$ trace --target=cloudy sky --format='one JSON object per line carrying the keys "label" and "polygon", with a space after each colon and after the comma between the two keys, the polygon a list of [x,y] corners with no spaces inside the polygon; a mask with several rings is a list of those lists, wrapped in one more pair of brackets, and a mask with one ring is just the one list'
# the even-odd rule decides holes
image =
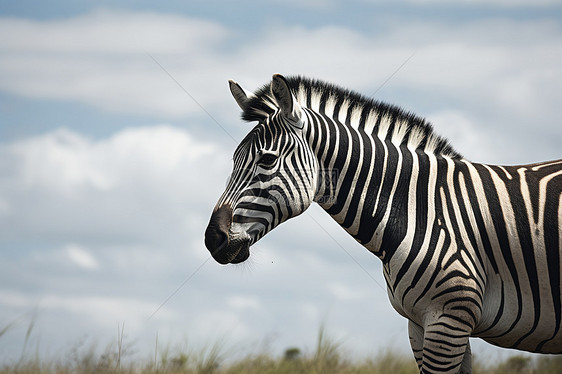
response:
{"label": "cloudy sky", "polygon": [[[562,5],[555,0],[478,1],[408,0],[390,2],[359,0],[232,1],[89,1],[59,0],[47,2],[23,1],[0,3],[0,281],[0,330],[10,327],[0,338],[0,362],[19,358],[23,350],[57,355],[81,344],[104,347],[117,340],[117,328],[124,325],[125,339],[140,358],[153,357],[156,338],[161,345],[187,344],[193,347],[223,339],[233,352],[254,352],[265,347],[277,353],[292,345],[311,351],[320,324],[352,354],[367,356],[389,347],[409,353],[406,322],[389,307],[379,261],[344,233],[318,206],[312,206],[306,214],[282,225],[253,247],[250,262],[236,266],[220,266],[210,259],[203,243],[203,231],[230,172],[232,151],[252,126],[241,122],[226,81],[233,78],[251,91],[269,80],[273,73],[298,74],[324,79],[398,105],[424,116],[467,158],[479,162],[513,164],[560,158],[562,139]],[[490,354],[489,345],[474,343],[476,354]],[[30,339],[24,344],[31,320],[35,323]]]}

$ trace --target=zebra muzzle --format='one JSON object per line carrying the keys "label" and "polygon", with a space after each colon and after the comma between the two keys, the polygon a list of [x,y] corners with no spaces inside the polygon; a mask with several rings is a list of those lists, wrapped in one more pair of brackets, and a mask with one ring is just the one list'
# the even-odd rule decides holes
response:
{"label": "zebra muzzle", "polygon": [[212,215],[209,223],[205,232],[205,244],[214,259],[221,264],[236,263],[244,262],[249,256],[249,240],[238,237],[231,238],[230,229],[232,222],[232,208],[228,205],[223,205],[214,211]]}

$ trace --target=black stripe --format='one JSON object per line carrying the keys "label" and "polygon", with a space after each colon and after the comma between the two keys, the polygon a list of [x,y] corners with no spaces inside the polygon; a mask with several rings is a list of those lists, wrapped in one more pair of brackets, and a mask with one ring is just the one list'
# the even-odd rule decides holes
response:
{"label": "black stripe", "polygon": [[373,169],[369,183],[369,189],[366,194],[361,214],[359,231],[355,238],[360,242],[365,245],[371,240],[374,233],[374,229],[378,225],[377,220],[374,216],[376,208],[377,195],[382,187],[382,176],[384,164],[384,150],[381,141],[376,137],[374,138],[375,148],[374,146],[375,153],[374,164],[371,166]]}
{"label": "black stripe", "polygon": [[239,223],[249,223],[258,222],[262,224],[266,227],[270,226],[269,225],[269,220],[268,222],[265,218],[259,217],[250,217],[237,214],[234,214],[233,217],[232,222]]}
{"label": "black stripe", "polygon": [[[432,233],[428,247],[427,253],[418,269],[418,275],[421,279],[422,274],[426,271],[433,256],[438,250],[438,257],[437,264],[426,286],[414,303],[414,305],[424,298],[428,291],[433,285],[437,277],[441,271],[441,265],[447,251],[451,243],[451,238],[449,233],[444,226],[443,207],[443,203],[441,199],[440,189],[445,188],[447,181],[447,175],[448,163],[441,158],[437,160],[437,171],[435,177],[436,181],[434,195],[434,205],[436,216],[432,225]],[[438,240],[442,231],[444,235],[444,241],[442,248],[437,248]]]}
{"label": "black stripe", "polygon": [[[470,172],[463,173],[465,184],[470,203],[469,204],[475,219],[479,236],[482,244],[482,248],[492,267],[495,273],[499,273],[498,265],[493,252],[484,221],[482,211],[481,211],[473,181]],[[483,256],[477,250],[478,257],[480,261],[483,261]]]}
{"label": "black stripe", "polygon": [[320,135],[321,133],[319,130],[320,127],[317,118],[317,116],[307,110],[305,112],[307,115],[309,122],[311,122],[310,130],[308,131],[313,131],[312,141],[310,143],[310,147],[313,151],[316,154],[320,153],[318,151],[320,139]]}
{"label": "black stripe", "polygon": [[[347,160],[349,148],[351,145],[347,133],[343,127],[343,125],[338,122],[336,125],[339,132],[339,146],[337,155],[333,167],[341,173],[345,171],[345,164]],[[338,214],[342,210],[349,191],[351,187],[352,177],[349,177],[349,173],[346,172],[344,175],[338,175],[338,184],[341,177],[345,178],[340,189],[339,189],[337,198],[334,204],[326,210],[331,215]]]}
{"label": "black stripe", "polygon": [[[473,189],[473,186],[467,182],[467,175],[469,178],[469,172],[467,167],[463,162],[456,161],[453,173],[453,181],[456,198],[457,200],[456,205],[458,206],[460,214],[459,220],[461,221],[467,235],[472,248],[477,258],[477,264],[483,264],[483,259],[478,247],[476,236],[469,218],[468,209],[472,210],[472,206],[469,206],[465,200],[464,194],[462,193],[460,176],[462,176],[464,180],[464,186],[466,190]],[[481,279],[485,278],[484,274],[479,273],[477,278]],[[476,271],[479,271],[478,266],[475,266]]]}
{"label": "black stripe", "polygon": [[325,107],[327,102],[330,95],[330,91],[326,90],[324,90],[321,95],[320,100],[319,112],[322,114],[325,114]]}
{"label": "black stripe", "polygon": [[525,339],[531,335],[537,328],[541,313],[540,290],[533,244],[530,231],[530,224],[527,214],[524,201],[521,190],[521,186],[525,181],[521,180],[520,176],[515,167],[504,168],[510,173],[512,179],[507,178],[503,172],[497,166],[491,166],[506,185],[507,190],[512,208],[514,213],[517,232],[526,271],[530,284],[534,307],[534,321],[529,331],[524,335],[520,337],[514,345],[515,348]]}
{"label": "black stripe", "polygon": [[478,172],[483,185],[490,212],[491,217],[502,254],[502,257],[506,264],[511,276],[516,291],[517,299],[517,314],[515,319],[508,330],[512,330],[515,325],[519,322],[522,314],[522,300],[521,289],[517,272],[512,254],[506,229],[506,222],[505,222],[496,187],[491,177],[489,170],[482,165],[474,164]]}
{"label": "black stripe", "polygon": [[[416,185],[416,215],[414,236],[411,248],[404,262],[396,275],[396,279],[402,279],[418,254],[422,247],[428,225],[428,195],[430,163],[427,155],[418,151],[417,153],[419,166],[418,177]],[[414,277],[411,285],[406,289],[405,293],[408,293],[420,280],[422,273],[419,268]]]}
{"label": "black stripe", "polygon": [[[560,267],[560,254],[558,249],[560,248],[559,237],[560,218],[558,214],[560,208],[559,204],[562,191],[562,175],[558,175],[549,181],[546,187],[546,201],[543,218],[544,224],[544,235],[550,288],[554,309],[555,328],[551,338],[542,342],[536,347],[539,352],[546,343],[556,336],[559,332],[562,324],[561,285],[561,276],[562,270]],[[560,350],[562,353],[562,346]]]}
{"label": "black stripe", "polygon": [[[384,232],[381,247],[386,251],[386,261],[390,260],[396,250],[406,235],[408,223],[408,211],[409,189],[413,165],[413,158],[409,150],[401,147],[395,151],[403,156],[399,172],[397,185],[392,197],[393,199],[390,207],[390,211]],[[393,148],[390,144],[388,148]]]}
{"label": "black stripe", "polygon": [[364,189],[370,187],[370,182],[367,178],[368,174],[372,167],[371,163],[372,151],[371,143],[368,135],[363,132],[359,132],[359,136],[361,136],[363,144],[363,154],[362,158],[363,162],[360,172],[354,186],[353,193],[349,208],[344,221],[342,225],[345,227],[349,227],[352,225],[357,213],[361,200],[361,195]]}
{"label": "black stripe", "polygon": [[371,229],[377,227],[384,216],[390,199],[395,178],[398,171],[398,162],[399,158],[397,149],[392,144],[388,144],[387,151],[387,157],[385,174],[382,182],[378,205],[376,207],[374,218],[374,225]]}

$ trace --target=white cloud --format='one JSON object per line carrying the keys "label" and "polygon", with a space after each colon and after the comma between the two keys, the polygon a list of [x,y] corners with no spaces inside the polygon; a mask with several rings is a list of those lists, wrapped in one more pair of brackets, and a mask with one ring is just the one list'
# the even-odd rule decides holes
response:
{"label": "white cloud", "polygon": [[84,248],[75,244],[71,244],[66,247],[66,252],[69,258],[77,265],[88,270],[94,270],[98,268],[99,264],[95,257]]}
{"label": "white cloud", "polygon": [[227,304],[231,307],[235,309],[241,310],[246,309],[259,309],[261,305],[257,298],[255,296],[247,295],[231,295],[227,300]]}
{"label": "white cloud", "polygon": [[[195,140],[185,131],[165,126],[124,130],[107,139],[93,141],[68,130],[62,130],[0,146],[0,168],[4,171],[0,176],[2,187],[0,193],[11,206],[3,210],[0,220],[5,223],[0,230],[7,237],[25,237],[31,240],[34,233],[41,235],[45,233],[67,235],[71,232],[104,236],[111,232],[117,237],[126,238],[155,235],[161,227],[168,225],[169,230],[182,230],[186,219],[192,214],[197,216],[202,205],[212,207],[211,202],[223,187],[223,183],[215,183],[213,188],[209,188],[207,177],[223,178],[230,165],[223,165],[217,169],[222,175],[206,172],[208,167],[213,167],[229,157],[213,145]],[[155,213],[164,211],[171,215],[169,222],[159,221]],[[114,221],[128,222],[125,226],[115,227]]]}
{"label": "white cloud", "polygon": [[10,213],[11,207],[10,209],[10,204],[4,199],[0,196],[0,216],[2,215],[6,215]]}
{"label": "white cloud", "polygon": [[5,17],[0,24],[0,32],[4,33],[8,32],[13,33],[11,38],[3,38],[0,42],[1,50],[28,52],[67,53],[75,56],[85,54],[95,57],[100,54],[110,54],[118,56],[148,52],[161,53],[196,52],[200,49],[223,39],[228,31],[218,24],[198,19],[158,13],[97,10],[89,14],[61,20],[49,21],[31,21]]}
{"label": "white cloud", "polygon": [[[457,2],[457,4],[463,4],[467,5],[472,6],[478,5],[488,7],[504,7],[508,8],[525,7],[534,7],[532,8],[551,6],[559,4],[557,0],[493,0],[489,1],[485,0],[462,0]],[[445,4],[443,3],[451,4],[446,0],[405,0],[405,2],[416,4],[430,5],[431,4]]]}
{"label": "white cloud", "polygon": [[16,291],[9,290],[0,290],[0,303],[4,306],[20,308],[31,308],[34,306],[29,302],[29,298],[28,296]]}
{"label": "white cloud", "polygon": [[385,87],[416,92],[420,96],[431,95],[433,110],[444,110],[449,101],[439,105],[440,98],[447,97],[478,105],[473,110],[486,106],[496,106],[496,110],[525,115],[528,119],[543,115],[555,106],[562,80],[562,53],[558,47],[562,41],[562,33],[558,23],[546,20],[528,20],[488,19],[456,24],[454,28],[447,22],[403,21],[396,19],[383,26],[385,31],[368,33],[335,26],[312,28],[276,24],[261,32],[249,35],[226,28],[217,23],[178,16],[144,13],[100,11],[75,18],[45,22],[0,18],[0,31],[13,37],[0,41],[0,90],[31,97],[75,100],[106,110],[128,113],[157,115],[166,118],[184,117],[202,111],[146,53],[151,53],[177,81],[204,107],[213,112],[228,108],[229,117],[233,118],[233,106],[226,84],[226,79],[233,78],[252,89],[268,80],[272,73],[303,74],[333,81],[368,94],[388,78],[410,55],[415,55]]}
{"label": "white cloud", "polygon": [[[228,163],[229,155],[215,146],[195,139],[185,131],[167,125],[123,130],[106,139],[94,141],[69,130],[59,130],[35,137],[0,145],[0,188],[0,196],[7,202],[0,218],[5,223],[16,221],[28,230],[45,226],[52,229],[56,227],[66,233],[73,230],[88,230],[85,226],[105,226],[104,222],[127,217],[131,220],[125,231],[144,219],[150,219],[150,213],[165,211],[181,214],[174,227],[183,227],[191,214],[198,215],[201,204],[213,206],[211,202],[224,186],[222,179],[230,167]],[[31,210],[35,212],[32,218],[26,216]],[[217,182],[207,178],[221,178]],[[198,209],[190,211],[190,204]],[[210,167],[216,171],[209,172]]]}
{"label": "white cloud", "polygon": [[[45,295],[41,300],[41,304],[42,308],[49,309],[62,310],[77,314],[88,320],[93,324],[105,328],[114,328],[117,321],[122,321],[125,317],[128,324],[133,326],[137,326],[143,323],[146,318],[144,311],[154,308],[154,304],[141,301],[137,299],[129,299],[122,297],[115,298],[94,296],[64,297],[53,295]],[[164,315],[167,312],[163,311]]]}
{"label": "white cloud", "polygon": [[[114,328],[118,321],[126,321],[131,328],[135,329],[139,329],[146,320],[146,311],[156,308],[154,304],[137,299],[129,298],[123,296],[113,297],[90,295],[70,295],[44,294],[38,299],[31,297],[24,293],[4,290],[0,292],[2,299],[1,304],[21,308],[26,311],[34,308],[38,308],[38,317],[41,317],[41,313],[46,314],[54,312],[57,313],[68,313],[73,314],[86,321],[91,325],[107,331]],[[161,317],[167,318],[171,315],[165,308],[161,312]]]}
{"label": "white cloud", "polygon": [[369,296],[365,291],[365,290],[358,287],[352,289],[345,285],[337,282],[335,282],[329,285],[330,291],[339,299],[343,302],[348,302],[362,299]]}
{"label": "white cloud", "polygon": [[[208,58],[208,51],[227,37],[227,30],[215,23],[175,16],[150,13],[139,13],[99,11],[84,16],[56,21],[33,21],[5,18],[0,21],[0,33],[11,36],[0,41],[0,74],[3,78],[0,85],[1,89],[26,96],[75,100],[117,112],[163,113],[172,117],[189,113],[191,104],[150,58],[148,53],[164,56],[171,55],[181,62],[184,68],[192,70]],[[187,78],[182,73],[178,78]]]}
{"label": "white cloud", "polygon": [[496,133],[491,129],[476,123],[464,114],[457,111],[444,111],[428,115],[433,125],[437,128],[439,133],[447,138],[463,156],[470,160],[477,162],[484,162],[493,158],[496,151],[507,146],[497,139],[501,135]]}
{"label": "white cloud", "polygon": [[47,188],[57,190],[65,190],[72,189],[77,186],[89,186],[95,189],[104,190],[111,188],[111,182],[103,171],[96,167],[89,151],[93,144],[87,139],[65,129],[61,129],[53,133],[40,137],[25,140],[2,148],[5,153],[10,153],[9,157],[17,159],[19,168],[12,170],[16,175],[9,175],[18,179],[26,188]]}

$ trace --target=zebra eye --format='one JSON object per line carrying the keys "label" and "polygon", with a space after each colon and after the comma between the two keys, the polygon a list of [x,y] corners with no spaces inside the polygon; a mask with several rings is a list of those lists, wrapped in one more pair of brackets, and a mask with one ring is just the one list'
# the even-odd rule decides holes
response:
{"label": "zebra eye", "polygon": [[269,153],[265,153],[267,154],[264,154],[259,158],[258,163],[264,166],[271,166],[276,163],[277,157],[277,156],[273,154]]}

